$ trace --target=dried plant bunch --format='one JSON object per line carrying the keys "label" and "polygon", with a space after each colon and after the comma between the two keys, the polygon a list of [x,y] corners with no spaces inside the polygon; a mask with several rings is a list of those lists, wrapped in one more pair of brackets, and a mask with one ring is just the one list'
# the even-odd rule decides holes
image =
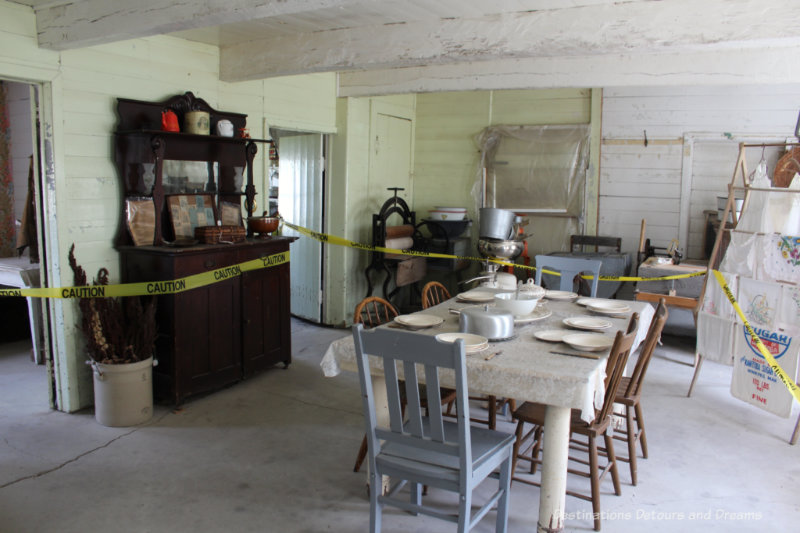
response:
{"label": "dried plant bunch", "polygon": [[[83,333],[86,341],[88,354],[92,361],[105,364],[117,364],[130,363],[144,360],[153,355],[156,337],[155,297],[128,296],[130,297],[79,298],[78,303],[82,316],[81,322],[78,326]],[[78,287],[88,286],[86,273],[76,260],[74,254],[74,243],[69,250],[69,263],[73,273],[74,285]],[[108,285],[108,270],[102,267],[92,285]]]}

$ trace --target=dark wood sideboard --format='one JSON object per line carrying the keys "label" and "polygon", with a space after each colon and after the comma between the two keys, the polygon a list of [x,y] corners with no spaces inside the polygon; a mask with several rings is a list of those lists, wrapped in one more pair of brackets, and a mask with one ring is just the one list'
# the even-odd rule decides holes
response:
{"label": "dark wood sideboard", "polygon": [[[288,367],[291,359],[289,288],[289,262],[281,265],[250,271],[210,285],[177,293],[158,296],[157,319],[159,329],[156,350],[158,364],[154,369],[154,386],[157,399],[179,404],[189,396],[214,390],[248,377],[259,371],[281,363]],[[231,245],[200,245],[183,248],[168,248],[156,246],[124,247],[119,249],[122,260],[122,276],[125,282],[168,281],[236,264],[288,250],[294,238],[275,237],[266,239],[252,239]]]}
{"label": "dark wood sideboard", "polygon": [[[119,230],[115,242],[121,258],[121,278],[125,283],[170,281],[287,251],[294,238],[265,236],[254,238],[251,231],[243,242],[203,244],[191,235],[178,237],[175,230],[175,214],[167,206],[171,197],[185,198],[190,206],[199,198],[213,209],[213,220],[204,211],[202,224],[197,217],[196,226],[214,226],[221,221],[223,204],[235,210],[234,225],[243,227],[242,204],[247,218],[252,215],[256,205],[253,163],[259,145],[270,144],[270,140],[251,139],[246,133],[246,115],[217,110],[188,92],[160,102],[117,99],[118,122],[115,137],[115,158],[122,188],[124,206]],[[158,336],[155,355],[159,363],[154,369],[154,391],[157,399],[179,404],[187,397],[223,387],[279,363],[288,366],[291,360],[289,282],[289,262],[276,266],[245,272],[199,288],[158,295],[157,314]],[[173,112],[181,125],[189,111],[207,112],[211,134],[198,134],[181,131],[161,131],[162,112]],[[130,216],[132,203],[137,203],[151,213],[135,234],[126,222]],[[233,136],[214,135],[216,123],[228,120],[234,128]],[[192,177],[180,173],[191,165],[196,169],[203,169]]]}

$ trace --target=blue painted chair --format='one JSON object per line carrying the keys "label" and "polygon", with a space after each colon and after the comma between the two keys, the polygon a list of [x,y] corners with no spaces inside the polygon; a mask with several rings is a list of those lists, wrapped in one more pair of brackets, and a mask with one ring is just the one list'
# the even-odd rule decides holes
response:
{"label": "blue painted chair", "polygon": [[544,269],[561,272],[559,290],[573,292],[573,287],[574,279],[576,275],[586,273],[592,274],[593,278],[590,282],[590,297],[596,297],[598,281],[602,261],[578,258],[543,255],[535,255],[536,270],[535,283],[540,286],[542,282],[542,274]]}
{"label": "blue painted chair", "polygon": [[[506,532],[507,526],[512,454],[514,436],[470,425],[464,342],[443,343],[428,335],[377,328],[366,332],[359,323],[353,330],[367,432],[370,476],[370,532],[380,533],[383,506],[391,505],[415,514],[421,513],[458,523],[458,533],[465,533],[477,524],[493,506],[497,505],[496,532]],[[456,386],[457,422],[443,421],[441,404],[436,397],[426,403],[420,398],[418,373],[424,368],[426,391],[440,391],[439,368],[454,372]],[[378,356],[382,362],[388,398],[390,427],[378,427],[368,355]],[[459,493],[458,513],[454,515],[422,504],[422,485]],[[475,487],[490,476],[499,479],[499,488],[478,511],[472,512],[472,492]],[[403,420],[399,379],[404,379],[407,421]],[[389,476],[395,482],[386,495],[380,495],[383,475]],[[406,484],[410,484],[410,501],[400,500],[396,494]],[[428,416],[424,416],[424,404],[428,410]]]}

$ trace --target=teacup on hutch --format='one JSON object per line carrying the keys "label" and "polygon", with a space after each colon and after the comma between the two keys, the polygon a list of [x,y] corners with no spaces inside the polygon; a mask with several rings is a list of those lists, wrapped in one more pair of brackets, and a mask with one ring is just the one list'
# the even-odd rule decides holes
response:
{"label": "teacup on hutch", "polygon": [[231,121],[226,119],[222,119],[217,122],[216,127],[216,132],[218,136],[229,137],[233,137],[234,133],[234,127]]}
{"label": "teacup on hutch", "polygon": [[210,135],[210,116],[208,111],[189,111],[185,113],[184,124],[184,131],[191,134],[206,135]]}

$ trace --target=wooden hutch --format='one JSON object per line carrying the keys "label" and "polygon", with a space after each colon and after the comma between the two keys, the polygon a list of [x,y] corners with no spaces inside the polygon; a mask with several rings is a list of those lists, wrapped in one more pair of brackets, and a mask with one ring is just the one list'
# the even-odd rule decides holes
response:
{"label": "wooden hutch", "polygon": [[[243,197],[247,217],[252,215],[256,204],[252,165],[258,144],[271,142],[245,137],[246,115],[217,111],[189,92],[162,102],[147,102],[119,99],[117,109],[119,122],[115,138],[115,160],[123,186],[125,211],[115,244],[121,256],[122,282],[169,281],[286,251],[294,238],[248,235],[244,242],[203,244],[189,238],[177,238],[168,204],[174,196],[209,202],[213,207],[214,221],[203,216],[200,225],[216,225],[223,203],[239,212]],[[289,289],[289,262],[280,265],[247,272],[212,284],[178,293],[158,296],[157,317],[159,333],[156,348],[157,366],[153,369],[156,398],[180,404],[187,397],[223,387],[281,362],[287,368],[291,360]],[[161,131],[162,111],[173,111],[182,125],[185,112],[196,110],[209,112],[211,135]],[[186,162],[208,170],[201,183],[189,181],[185,176],[172,176],[169,167],[179,168]],[[136,243],[129,228],[133,205],[144,206],[150,213],[148,226],[138,226]],[[216,122],[227,119],[234,125],[234,137],[214,136]]]}

